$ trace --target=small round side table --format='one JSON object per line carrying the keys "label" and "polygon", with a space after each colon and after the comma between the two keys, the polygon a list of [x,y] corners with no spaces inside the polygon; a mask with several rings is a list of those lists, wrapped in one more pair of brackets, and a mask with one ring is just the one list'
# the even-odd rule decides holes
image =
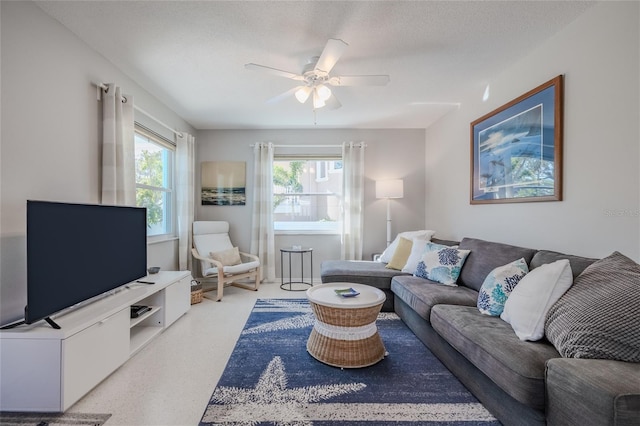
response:
{"label": "small round side table", "polygon": [[[281,248],[281,289],[288,291],[306,291],[308,286],[313,286],[313,248],[299,247],[290,247],[288,248]],[[300,253],[300,269],[301,267],[300,281],[293,281],[292,274],[292,262],[291,255]],[[310,267],[309,282],[305,281],[304,276],[304,258],[306,253],[309,253],[310,263]],[[285,282],[284,272],[284,254],[288,253],[288,262],[289,276],[288,281]],[[292,288],[293,284],[298,284],[306,286],[302,288]],[[289,288],[286,288],[287,284]]]}

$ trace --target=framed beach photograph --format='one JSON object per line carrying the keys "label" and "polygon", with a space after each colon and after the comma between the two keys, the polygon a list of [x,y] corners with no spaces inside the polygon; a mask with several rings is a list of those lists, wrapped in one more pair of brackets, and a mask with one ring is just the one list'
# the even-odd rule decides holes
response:
{"label": "framed beach photograph", "polygon": [[476,204],[548,201],[562,201],[562,146],[563,124],[563,76],[560,75],[499,108],[472,122],[470,126],[471,158],[471,185],[470,204]]}
{"label": "framed beach photograph", "polygon": [[201,162],[201,205],[229,206],[246,204],[246,162],[221,161]]}

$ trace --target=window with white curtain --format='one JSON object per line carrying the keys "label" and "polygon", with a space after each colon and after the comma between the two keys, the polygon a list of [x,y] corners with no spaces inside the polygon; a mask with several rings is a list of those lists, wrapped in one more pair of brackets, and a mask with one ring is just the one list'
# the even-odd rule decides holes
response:
{"label": "window with white curtain", "polygon": [[273,164],[274,231],[281,233],[294,233],[303,231],[313,233],[340,233],[340,215],[342,196],[342,162],[340,157],[310,156],[301,157],[289,156],[285,157],[275,156]]}
{"label": "window with white curtain", "polygon": [[175,228],[174,168],[175,146],[164,138],[136,124],[135,133],[135,165],[136,187],[136,206],[147,208],[147,237],[174,235]]}

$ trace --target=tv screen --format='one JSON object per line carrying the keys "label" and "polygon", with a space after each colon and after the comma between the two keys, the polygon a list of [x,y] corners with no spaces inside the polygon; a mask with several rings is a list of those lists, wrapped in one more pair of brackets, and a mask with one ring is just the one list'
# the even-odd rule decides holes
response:
{"label": "tv screen", "polygon": [[147,254],[146,233],[146,209],[136,207],[78,204],[28,200],[27,205],[27,306],[25,310],[25,323],[30,324],[48,317],[64,309],[114,289],[146,275]]}

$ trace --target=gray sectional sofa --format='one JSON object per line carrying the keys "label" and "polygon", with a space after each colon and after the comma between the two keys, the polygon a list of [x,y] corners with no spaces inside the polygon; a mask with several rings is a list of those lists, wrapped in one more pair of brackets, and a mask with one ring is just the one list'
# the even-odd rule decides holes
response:
{"label": "gray sectional sofa", "polygon": [[[477,307],[478,292],[488,274],[497,267],[524,257],[531,270],[559,259],[568,259],[575,279],[596,260],[544,250],[537,250],[465,237],[460,243],[433,238],[434,243],[457,246],[470,252],[461,270],[456,287],[440,285],[407,273],[385,268],[385,264],[371,261],[324,261],[321,266],[322,282],[350,282],[366,284],[382,289],[388,295],[383,310],[396,312],[414,333],[504,425],[640,425],[640,363],[609,360],[564,358],[548,340],[522,341],[515,334],[510,324],[497,317],[481,314]],[[635,324],[629,327],[637,332],[639,325]]]}

